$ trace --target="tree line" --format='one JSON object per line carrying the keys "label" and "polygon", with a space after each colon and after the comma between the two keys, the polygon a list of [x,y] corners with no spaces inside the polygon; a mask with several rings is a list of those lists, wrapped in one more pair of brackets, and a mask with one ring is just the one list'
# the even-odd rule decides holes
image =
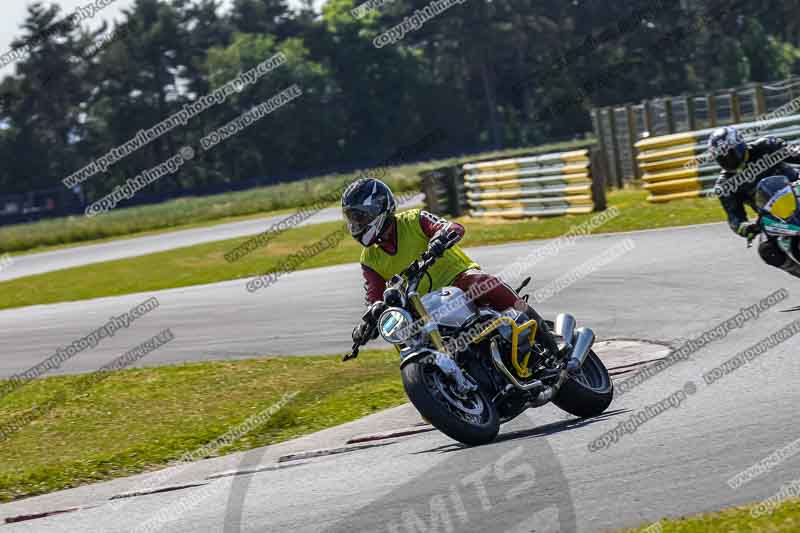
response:
{"label": "tree line", "polygon": [[[137,0],[114,26],[77,24],[57,4],[32,3],[11,49],[24,50],[0,86],[0,192],[11,193],[62,186],[62,180],[119,146],[278,53],[286,57],[285,64],[182,125],[149,142],[119,163],[81,184],[90,200],[174,156],[182,146],[197,146],[201,138],[295,84],[302,89],[302,96],[222,143],[218,149],[202,153],[188,166],[149,185],[154,194],[260,178],[278,182],[326,170],[369,166],[430,131],[444,129],[447,138],[435,148],[440,155],[535,144],[582,135],[591,129],[588,109],[666,95],[710,91],[754,81],[767,82],[790,77],[800,64],[800,0],[684,0],[675,3],[664,0],[469,0],[413,18],[432,3],[428,0],[393,0],[360,5],[352,0],[328,0],[318,14],[309,1],[294,9],[284,0],[235,0],[228,8],[219,0]],[[400,39],[377,48],[375,38],[393,28],[404,28]]]}

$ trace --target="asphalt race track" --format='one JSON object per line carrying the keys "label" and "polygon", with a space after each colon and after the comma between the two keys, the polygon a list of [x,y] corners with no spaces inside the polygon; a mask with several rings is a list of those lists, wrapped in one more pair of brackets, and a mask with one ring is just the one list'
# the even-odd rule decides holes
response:
{"label": "asphalt race track", "polygon": [[[213,359],[247,358],[263,355],[294,355],[344,352],[350,348],[350,332],[363,311],[363,285],[357,265],[344,265],[320,269],[300,271],[285,276],[269,287],[250,294],[245,288],[246,279],[158,292],[0,311],[0,328],[7,351],[0,363],[0,376],[8,376],[36,365],[61,347],[104,325],[111,315],[119,315],[155,294],[161,303],[159,308],[72,359],[52,373],[90,372],[168,327],[177,338],[140,362],[149,365]],[[796,279],[762,265],[754,249],[749,249],[722,224],[589,237],[531,265],[525,272],[535,278],[529,289],[539,290],[574,268],[578,268],[629,238],[635,247],[631,251],[582,278],[536,306],[547,318],[565,310],[576,315],[579,325],[590,325],[601,339],[628,338],[673,342],[701,331],[781,287],[792,288]],[[523,258],[549,242],[539,241],[480,248],[469,251],[487,271],[498,272],[511,261]],[[786,316],[773,313],[758,324],[775,325]],[[520,279],[506,279],[514,286]],[[800,290],[794,303],[800,305]]]}
{"label": "asphalt race track", "polygon": [[[90,264],[143,255],[210,242],[254,235],[266,231],[273,224],[289,217],[293,213],[287,213],[283,215],[219,224],[213,226],[167,232],[149,236],[114,240],[106,243],[83,245],[52,251],[19,256],[15,255],[13,264],[0,272],[0,282],[27,276]],[[341,210],[336,207],[323,209],[306,220],[301,225],[329,222],[341,219]],[[421,195],[412,199],[408,205],[420,203],[422,199]]]}
{"label": "asphalt race track", "polygon": [[[384,446],[298,462],[294,467],[213,481],[203,499],[165,525],[160,532],[375,532],[448,531],[447,520],[455,531],[541,532],[595,531],[655,521],[662,516],[682,516],[762,500],[778,492],[782,484],[800,477],[800,458],[793,457],[739,489],[731,489],[726,480],[800,437],[797,425],[798,378],[797,338],[791,338],[710,386],[701,375],[800,316],[777,311],[800,303],[795,279],[760,264],[757,255],[723,225],[716,225],[589,237],[532,267],[536,289],[630,238],[634,249],[577,281],[537,307],[547,316],[568,309],[603,339],[626,338],[677,343],[704,332],[782,287],[789,290],[789,298],[616,400],[605,416],[579,422],[552,406],[530,412],[504,428],[496,444],[465,450],[437,432],[409,437]],[[257,355],[342,352],[348,347],[349,331],[360,310],[360,281],[353,265],[294,273],[269,288],[250,295],[241,281],[158,293],[162,306],[109,341],[70,360],[62,371],[88,371],[164,328],[171,327],[177,340],[147,357],[147,364]],[[100,326],[110,314],[120,313],[149,294],[0,312],[0,326],[5,338],[4,376],[40,361],[55,348]],[[194,489],[134,498],[118,513],[102,507],[6,526],[8,532],[131,531],[161,509],[186,497]],[[665,411],[605,448],[590,452],[590,444],[647,405],[654,404],[683,389],[691,392],[679,406]],[[544,244],[539,242],[482,248],[471,252],[490,272]],[[231,496],[246,478],[242,502]],[[232,521],[231,506],[239,506]]]}

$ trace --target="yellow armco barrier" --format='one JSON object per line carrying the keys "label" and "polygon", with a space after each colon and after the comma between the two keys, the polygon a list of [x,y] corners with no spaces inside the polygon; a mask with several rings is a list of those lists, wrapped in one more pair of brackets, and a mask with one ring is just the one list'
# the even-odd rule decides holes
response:
{"label": "yellow armco barrier", "polygon": [[[699,197],[711,193],[720,170],[706,154],[706,142],[714,128],[704,130],[675,134],[640,140],[635,145],[638,150],[637,160],[644,184],[644,188],[650,192],[648,202],[666,202],[678,199]],[[800,137],[800,115],[791,115],[775,119],[736,125],[748,141],[762,136],[773,135],[792,140]]]}
{"label": "yellow armco barrier", "polygon": [[697,156],[705,150],[700,146],[696,145],[686,145],[676,148],[672,148],[664,150],[655,150],[641,153],[637,156],[637,160],[643,162],[649,162],[680,157],[686,157]]}
{"label": "yellow armco barrier", "polygon": [[[539,198],[537,199],[528,199],[525,204],[518,200],[505,200],[501,199],[493,200],[481,200],[479,203],[480,207],[487,208],[518,208],[531,207],[537,205],[545,206],[548,205],[557,205],[563,203],[560,198]],[[569,197],[568,202],[569,206],[580,206],[593,205],[593,203],[591,195],[577,195]],[[478,202],[473,203],[478,204]]]}
{"label": "yellow armco barrier", "polygon": [[519,167],[512,170],[501,171],[484,171],[465,174],[465,180],[470,181],[497,181],[537,176],[549,176],[547,175],[559,176],[569,174],[586,174],[589,164],[587,160],[585,163],[542,167]]}
{"label": "yellow armco barrier", "polygon": [[[649,174],[644,174],[642,179],[645,183],[649,183],[661,181],[666,181],[690,178],[699,177],[701,172],[699,168],[690,168],[686,169],[682,169],[666,171]],[[714,172],[713,167],[709,171]],[[703,170],[703,172],[707,172],[709,170]]]}
{"label": "yellow armco barrier", "polygon": [[534,167],[545,167],[578,162],[580,163],[585,162],[584,169],[588,164],[589,159],[588,150],[580,150],[576,151],[519,158],[512,158],[486,162],[464,164],[463,167],[464,172],[470,174],[480,174],[490,172],[499,172]]}
{"label": "yellow armco barrier", "polygon": [[533,186],[538,185],[545,186],[549,184],[567,184],[584,183],[592,180],[588,173],[581,174],[556,175],[531,178],[510,179],[499,181],[466,181],[472,188],[491,189],[516,188],[522,186]]}
{"label": "yellow armco barrier", "polygon": [[561,160],[565,162],[586,162],[588,166],[589,158],[588,150],[577,150],[579,151],[567,152],[561,153]]}
{"label": "yellow armco barrier", "polygon": [[538,216],[555,216],[567,214],[587,213],[595,210],[591,190],[592,181],[590,160],[588,149],[568,152],[466,164],[462,166],[468,206],[473,217],[503,217],[516,218]]}
{"label": "yellow armco barrier", "polygon": [[498,209],[471,209],[471,216],[476,217],[491,217],[514,218],[544,217],[549,216],[558,216],[568,214],[583,214],[590,213],[595,209],[592,204],[587,206],[565,208],[532,208],[526,207],[520,208]]}
{"label": "yellow armco barrier", "polygon": [[696,142],[696,132],[686,132],[645,139],[636,143],[636,147],[641,151],[647,151],[662,148],[674,147]]}
{"label": "yellow armco barrier", "polygon": [[663,159],[649,162],[640,162],[639,166],[642,171],[648,173],[655,173],[655,171],[666,170],[677,168],[685,168],[693,166],[692,163],[696,158],[692,156],[687,157]]}
{"label": "yellow armco barrier", "polygon": [[584,184],[582,185],[568,185],[549,187],[525,188],[521,188],[510,190],[486,191],[482,190],[478,191],[468,191],[467,194],[468,199],[480,200],[487,199],[510,198],[523,198],[527,196],[533,197],[533,193],[539,193],[540,198],[569,203],[569,195],[578,194],[584,194],[591,191],[591,184]]}

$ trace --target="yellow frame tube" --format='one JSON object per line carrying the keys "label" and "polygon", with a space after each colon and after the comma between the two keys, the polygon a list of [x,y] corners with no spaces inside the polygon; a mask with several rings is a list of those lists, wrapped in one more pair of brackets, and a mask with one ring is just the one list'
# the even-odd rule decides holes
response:
{"label": "yellow frame tube", "polygon": [[531,352],[527,354],[522,362],[519,361],[518,344],[518,339],[521,332],[526,328],[530,328],[530,341],[531,348],[534,344],[534,338],[539,324],[534,319],[519,325],[511,317],[505,316],[501,316],[496,319],[476,338],[475,342],[479,342],[499,327],[504,322],[508,323],[512,329],[512,346],[511,361],[513,366],[519,377],[524,378],[530,377],[532,374],[528,367]]}

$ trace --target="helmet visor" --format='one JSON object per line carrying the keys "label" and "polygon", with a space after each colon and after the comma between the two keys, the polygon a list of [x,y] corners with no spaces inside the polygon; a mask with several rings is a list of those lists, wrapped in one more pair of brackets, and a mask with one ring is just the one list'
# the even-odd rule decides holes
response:
{"label": "helmet visor", "polygon": [[369,229],[370,225],[380,214],[380,209],[373,209],[363,206],[347,207],[343,209],[343,212],[348,224],[348,229],[353,237],[357,237]]}

